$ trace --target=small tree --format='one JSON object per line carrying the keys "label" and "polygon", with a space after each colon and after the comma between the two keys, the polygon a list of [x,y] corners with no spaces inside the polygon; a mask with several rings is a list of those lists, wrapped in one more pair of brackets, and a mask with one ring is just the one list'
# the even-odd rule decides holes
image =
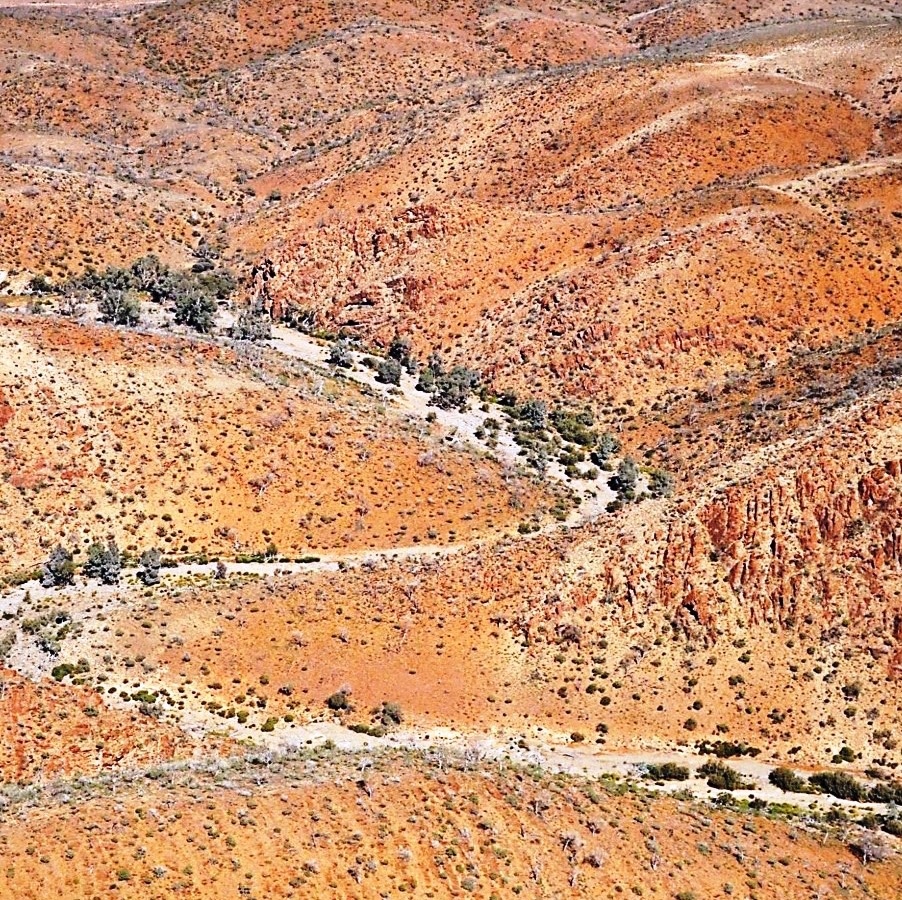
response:
{"label": "small tree", "polygon": [[630,496],[634,492],[638,477],[639,471],[636,463],[631,457],[627,456],[620,462],[614,479],[612,479],[616,488],[621,495]]}
{"label": "small tree", "polygon": [[347,369],[353,367],[353,358],[349,344],[345,339],[341,338],[331,344],[327,358],[327,362],[337,367]]}
{"label": "small tree", "polygon": [[435,387],[435,376],[433,370],[427,366],[420,371],[418,381],[416,386],[417,390],[427,393],[432,393]]}
{"label": "small tree", "polygon": [[546,427],[548,414],[547,404],[543,401],[536,399],[529,399],[522,404],[517,411],[519,419],[530,429],[534,431],[541,431]]}
{"label": "small tree", "polygon": [[215,299],[197,286],[188,284],[180,293],[175,302],[175,320],[177,324],[184,324],[201,333],[209,333],[213,330],[217,307]]}
{"label": "small tree", "polygon": [[393,385],[399,385],[401,380],[402,366],[396,359],[390,357],[379,360],[377,368],[377,380],[383,383]]}
{"label": "small tree", "polygon": [[32,294],[41,295],[51,294],[55,293],[57,289],[54,284],[49,281],[44,274],[38,274],[31,278],[27,286],[28,291]]}
{"label": "small tree", "polygon": [[143,552],[139,559],[139,567],[138,577],[144,584],[150,586],[160,583],[160,572],[162,561],[162,555],[159,549],[155,548],[151,548]]}
{"label": "small tree", "polygon": [[60,315],[71,318],[77,319],[82,317],[86,311],[86,293],[81,289],[67,284],[57,303],[57,310]]}
{"label": "small tree", "polygon": [[248,307],[240,315],[230,330],[230,336],[237,340],[253,341],[268,340],[272,338],[272,320],[262,309],[255,307]]}
{"label": "small tree", "polygon": [[41,581],[42,586],[47,587],[74,585],[75,567],[72,554],[59,544],[51,553],[43,567]]}
{"label": "small tree", "polygon": [[591,452],[591,459],[596,465],[603,466],[606,464],[610,457],[615,456],[621,451],[621,443],[614,435],[609,432],[605,432],[598,437],[595,449]]}
{"label": "small tree", "polygon": [[454,408],[465,410],[471,394],[478,388],[480,380],[479,373],[475,371],[462,366],[457,366],[448,372],[436,373],[434,386],[432,391],[434,404],[444,409],[450,409]]}
{"label": "small tree", "polygon": [[134,289],[146,294],[154,302],[160,304],[171,301],[175,296],[179,278],[176,274],[162,263],[156,255],[150,254],[136,260],[129,269],[132,284]]}
{"label": "small tree", "polygon": [[392,340],[388,351],[388,355],[391,359],[395,360],[407,371],[412,374],[416,371],[417,364],[412,352],[412,346],[409,338],[400,335],[396,333]]}
{"label": "small tree", "polygon": [[88,552],[88,557],[83,570],[86,577],[98,578],[105,584],[109,585],[118,584],[121,570],[121,558],[119,550],[115,542],[111,538],[105,547],[101,542],[96,542],[91,545]]}
{"label": "small tree", "polygon": [[138,299],[131,290],[117,287],[106,287],[101,290],[98,299],[98,307],[103,321],[124,326],[135,326],[141,319],[141,307]]}

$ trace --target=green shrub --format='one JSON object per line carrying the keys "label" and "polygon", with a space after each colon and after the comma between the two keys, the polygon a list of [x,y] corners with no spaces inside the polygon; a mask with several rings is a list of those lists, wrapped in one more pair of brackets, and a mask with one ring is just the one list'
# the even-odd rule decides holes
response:
{"label": "green shrub", "polygon": [[820,772],[809,777],[809,783],[823,792],[837,798],[862,802],[867,800],[868,794],[867,788],[850,775],[843,772]]}
{"label": "green shrub", "polygon": [[351,709],[349,694],[345,691],[339,690],[328,697],[326,701],[327,707],[334,711],[345,711]]}
{"label": "green shrub", "polygon": [[668,762],[661,764],[649,764],[645,767],[647,776],[653,780],[670,781],[686,781],[690,776],[690,770],[686,767],[677,764],[672,762]]}
{"label": "green shrub", "polygon": [[774,769],[769,773],[768,778],[770,783],[785,792],[803,792],[806,788],[806,782],[791,769],[787,767],[779,767]]}
{"label": "green shrub", "polygon": [[746,782],[738,771],[717,760],[710,760],[698,769],[698,775],[706,779],[708,786],[716,789],[729,791],[736,790],[749,790],[754,788],[753,784]]}

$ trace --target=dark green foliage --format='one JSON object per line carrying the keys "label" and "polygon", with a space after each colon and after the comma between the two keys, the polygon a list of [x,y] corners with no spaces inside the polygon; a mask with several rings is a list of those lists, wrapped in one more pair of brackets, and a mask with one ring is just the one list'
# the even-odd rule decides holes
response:
{"label": "dark green foliage", "polygon": [[85,294],[98,300],[103,318],[116,324],[135,325],[139,319],[141,298],[157,304],[175,304],[177,323],[190,325],[199,331],[208,332],[212,329],[217,300],[227,299],[236,288],[235,277],[226,270],[211,271],[212,264],[205,264],[201,271],[180,272],[167,267],[153,254],[136,259],[129,268],[110,267],[100,272],[90,269],[80,277],[72,279],[63,286],[63,290],[78,294]]}
{"label": "dark green foliage", "polygon": [[749,756],[754,757],[760,754],[760,748],[753,747],[742,741],[737,741],[739,742],[718,740],[713,742],[703,741],[698,745],[698,750],[700,754],[712,755],[720,759],[724,759],[734,757]]}
{"label": "dark green foliage", "polygon": [[156,255],[151,254],[135,261],[129,269],[131,285],[133,289],[145,294],[153,302],[159,304],[171,302],[176,295],[180,276],[162,263]]}
{"label": "dark green foliage", "polygon": [[333,711],[346,711],[351,709],[350,697],[346,691],[340,690],[327,697],[326,706]]}
{"label": "dark green foliage", "polygon": [[116,287],[102,288],[97,297],[98,309],[104,322],[126,326],[135,326],[141,319],[141,308],[139,299],[133,291]]}
{"label": "dark green foliage", "polygon": [[785,792],[802,792],[806,790],[807,786],[805,781],[791,769],[787,767],[779,767],[772,770],[769,774],[768,779],[770,783]]}
{"label": "dark green foliage", "polygon": [[42,570],[41,582],[42,586],[47,587],[71,585],[74,583],[75,567],[72,554],[59,544],[51,553]]}
{"label": "dark green foliage", "polygon": [[746,790],[753,789],[754,785],[745,781],[739,772],[723,763],[715,760],[710,760],[698,769],[698,776],[706,778],[708,786],[717,789],[730,791],[735,790]]}
{"label": "dark green foliage", "polygon": [[112,585],[118,583],[121,570],[121,558],[119,550],[112,538],[106,546],[99,542],[93,542],[88,551],[88,558],[83,568],[84,575],[91,578],[98,578],[105,584]]}
{"label": "dark green foliage", "polygon": [[591,410],[572,411],[561,409],[555,409],[550,416],[550,421],[561,437],[565,441],[585,447],[592,447],[598,438],[597,434],[591,429],[594,424],[594,417]]}
{"label": "dark green foliage", "polygon": [[647,776],[653,780],[674,781],[686,781],[690,776],[690,772],[688,768],[671,762],[660,764],[649,764],[645,767]]}
{"label": "dark green foliage", "polygon": [[383,737],[386,733],[385,728],[379,725],[372,725],[364,723],[359,723],[348,726],[350,731],[375,737]]}
{"label": "dark green foliage", "polygon": [[477,371],[461,366],[456,366],[450,371],[435,375],[434,384],[432,391],[433,403],[443,409],[465,409],[470,397],[479,386],[480,377]]}
{"label": "dark green foliage", "polygon": [[217,307],[215,297],[195,284],[189,282],[181,287],[175,301],[174,311],[176,324],[186,325],[201,333],[210,333],[213,329]]}
{"label": "dark green foliage", "polygon": [[90,671],[90,666],[87,660],[81,659],[77,664],[69,663],[60,664],[54,667],[51,672],[52,677],[57,681],[61,681],[66,677],[73,674],[82,674]]}
{"label": "dark green foliage", "polygon": [[888,783],[879,783],[870,788],[868,795],[869,801],[875,803],[892,803],[898,805],[902,805],[902,783],[894,782]]}
{"label": "dark green foliage", "polygon": [[213,271],[208,271],[195,277],[196,283],[201,290],[216,300],[227,300],[237,288],[237,282],[232,273],[225,269]]}
{"label": "dark green foliage", "polygon": [[868,793],[867,788],[850,775],[844,772],[820,772],[809,777],[809,783],[824,793],[843,799],[861,802],[868,800]]}
{"label": "dark green foliage", "polygon": [[412,374],[416,371],[417,363],[413,355],[411,341],[406,337],[395,333],[388,350],[388,357],[398,362],[407,372]]}
{"label": "dark green foliage", "polygon": [[849,747],[844,745],[837,754],[834,755],[832,761],[836,763],[853,762],[856,758],[856,753]]}
{"label": "dark green foliage", "polygon": [[544,430],[547,424],[548,416],[547,406],[544,401],[536,399],[528,399],[513,411],[515,415],[525,427],[532,431],[539,431]]}
{"label": "dark green foliage", "polygon": [[435,386],[435,376],[433,370],[427,366],[420,371],[418,381],[416,386],[417,390],[427,393],[431,393]]}
{"label": "dark green foliage", "polygon": [[40,295],[52,294],[56,292],[56,288],[43,274],[39,274],[30,279],[28,286],[28,291],[33,294]]}
{"label": "dark green foliage", "polygon": [[391,357],[378,360],[377,369],[377,380],[385,384],[396,385],[400,384],[402,369],[401,363],[397,360]]}
{"label": "dark green foliage", "polygon": [[139,567],[138,577],[144,584],[150,586],[158,584],[160,580],[160,571],[162,560],[162,554],[158,549],[153,548],[147,550],[142,553],[139,559]]}

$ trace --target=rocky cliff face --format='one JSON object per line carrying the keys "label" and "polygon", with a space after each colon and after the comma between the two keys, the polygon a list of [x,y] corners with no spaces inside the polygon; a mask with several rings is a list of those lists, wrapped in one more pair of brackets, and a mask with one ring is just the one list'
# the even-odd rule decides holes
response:
{"label": "rocky cliff face", "polygon": [[632,510],[614,535],[612,525],[601,526],[597,557],[584,548],[574,556],[579,567],[571,596],[619,603],[628,619],[663,611],[682,629],[711,643],[732,631],[736,623],[785,629],[808,624],[827,630],[840,625],[858,633],[874,657],[885,658],[892,676],[902,675],[896,648],[902,631],[902,431],[902,395],[896,394],[834,418],[806,440],[794,441],[769,457],[744,460],[728,483],[703,490],[699,501],[679,500]]}
{"label": "rocky cliff face", "polygon": [[320,324],[352,328],[366,325],[369,335],[378,335],[381,326],[397,322],[403,312],[418,312],[452,286],[445,279],[430,272],[420,272],[416,266],[418,254],[434,242],[448,239],[466,226],[463,217],[455,211],[441,211],[434,206],[411,206],[394,213],[363,215],[350,221],[324,224],[304,234],[275,260],[267,260],[255,270],[252,297],[278,319],[299,305],[313,312]]}

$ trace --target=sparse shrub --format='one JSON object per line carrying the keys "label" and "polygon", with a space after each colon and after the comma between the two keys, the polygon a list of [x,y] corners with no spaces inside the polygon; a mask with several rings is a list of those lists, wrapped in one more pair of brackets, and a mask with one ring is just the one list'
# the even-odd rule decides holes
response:
{"label": "sparse shrub", "polygon": [[761,753],[760,748],[754,747],[742,741],[728,741],[718,740],[710,742],[706,740],[698,743],[698,749],[700,754],[712,755],[720,759],[747,756],[755,757]]}
{"label": "sparse shrub", "polygon": [[611,480],[611,484],[618,492],[623,497],[629,499],[635,489],[638,478],[639,472],[637,464],[631,457],[627,456],[619,463],[615,476]]}
{"label": "sparse shrub", "polygon": [[350,697],[347,691],[343,690],[339,690],[328,697],[326,701],[327,707],[334,711],[346,711],[351,709]]}
{"label": "sparse shrub", "polygon": [[77,664],[69,663],[60,664],[54,667],[51,671],[52,677],[57,681],[61,681],[65,678],[73,674],[83,674],[90,671],[90,666],[87,660],[81,659]]}
{"label": "sparse shrub", "polygon": [[654,780],[669,781],[684,781],[689,779],[690,775],[690,771],[687,767],[671,762],[667,762],[662,764],[648,764],[645,768],[647,777]]}
{"label": "sparse shrub", "polygon": [[256,307],[249,307],[242,311],[230,330],[230,335],[233,339],[252,342],[272,339],[272,320],[264,310]]}
{"label": "sparse shrub", "polygon": [[661,469],[654,469],[649,474],[649,493],[655,498],[668,497],[672,494],[674,486],[674,477],[668,472]]}
{"label": "sparse shrub", "polygon": [[861,857],[863,864],[867,865],[872,861],[882,862],[890,858],[893,852],[886,840],[880,833],[866,830],[850,843],[850,849]]}
{"label": "sparse shrub", "polygon": [[390,701],[383,701],[380,707],[375,710],[375,715],[384,728],[387,728],[399,725],[403,722],[403,715],[401,707],[398,703]]}
{"label": "sparse shrub", "polygon": [[616,456],[622,449],[620,441],[610,432],[605,432],[597,438],[595,449],[591,452],[590,457],[593,463],[604,468],[612,456]]}

